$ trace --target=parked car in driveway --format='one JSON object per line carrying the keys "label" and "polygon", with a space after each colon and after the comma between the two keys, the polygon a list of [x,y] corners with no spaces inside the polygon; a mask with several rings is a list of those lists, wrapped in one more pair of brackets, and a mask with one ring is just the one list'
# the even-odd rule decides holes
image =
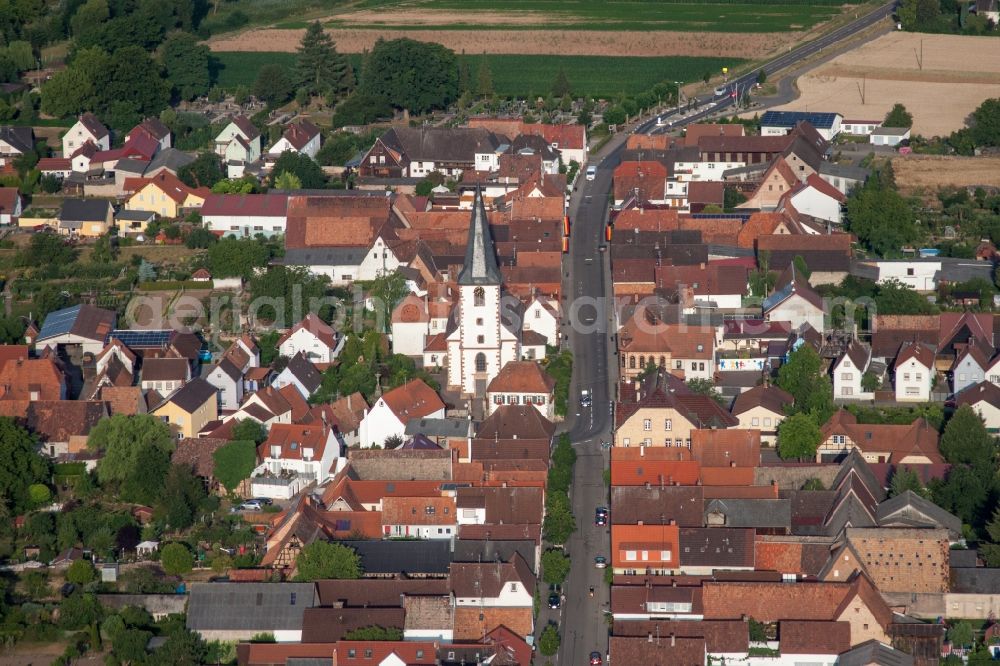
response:
{"label": "parked car in driveway", "polygon": [[548,598],[548,604],[550,609],[556,609],[560,608],[560,596],[555,593],[551,593]]}
{"label": "parked car in driveway", "polygon": [[602,556],[598,556],[594,558],[595,568],[602,569],[607,567],[607,561],[606,557]]}

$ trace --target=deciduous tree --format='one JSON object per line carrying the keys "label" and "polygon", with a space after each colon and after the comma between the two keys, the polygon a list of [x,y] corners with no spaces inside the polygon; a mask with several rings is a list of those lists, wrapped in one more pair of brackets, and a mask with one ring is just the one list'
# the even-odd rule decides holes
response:
{"label": "deciduous tree", "polygon": [[369,94],[384,96],[394,107],[417,113],[424,113],[433,109],[443,108],[458,98],[458,67],[454,52],[438,44],[402,38],[388,41],[379,39],[366,59],[362,73],[362,89]]}
{"label": "deciduous tree", "polygon": [[248,440],[238,440],[230,442],[215,450],[213,457],[214,464],[213,475],[229,492],[234,492],[242,481],[249,477],[256,464],[256,443]]}
{"label": "deciduous tree", "polygon": [[570,558],[561,550],[557,549],[548,549],[542,555],[542,563],[543,579],[545,583],[559,585],[563,583],[568,575],[571,564]]}
{"label": "deciduous tree", "polygon": [[193,34],[178,32],[167,38],[162,47],[161,57],[168,79],[179,97],[185,100],[190,100],[206,94],[210,87],[209,48],[201,43]]}
{"label": "deciduous tree", "polygon": [[0,466],[0,503],[13,514],[21,514],[30,504],[28,489],[33,483],[40,483],[49,479],[50,464],[36,452],[36,443],[34,437],[14,422],[12,418],[2,417],[0,421],[0,458],[3,462]]}
{"label": "deciduous tree", "polygon": [[361,577],[360,557],[354,550],[344,545],[322,541],[316,541],[302,548],[296,560],[297,579],[303,581],[311,581],[323,579],[356,579]]}
{"label": "deciduous tree", "polygon": [[290,99],[294,90],[294,86],[288,72],[283,66],[275,64],[269,64],[261,67],[251,89],[254,96],[271,104],[282,104]]}
{"label": "deciduous tree", "polygon": [[794,459],[798,460],[814,458],[818,446],[822,439],[822,433],[816,421],[811,415],[803,413],[797,413],[783,420],[778,428],[778,453],[784,459]]}
{"label": "deciduous tree", "polygon": [[163,547],[161,551],[161,564],[165,572],[171,575],[182,575],[188,573],[192,570],[194,562],[194,557],[188,547],[181,543],[175,542]]}
{"label": "deciduous tree", "polygon": [[897,102],[887,114],[883,123],[884,127],[903,128],[907,128],[912,127],[913,122],[913,118],[904,105]]}

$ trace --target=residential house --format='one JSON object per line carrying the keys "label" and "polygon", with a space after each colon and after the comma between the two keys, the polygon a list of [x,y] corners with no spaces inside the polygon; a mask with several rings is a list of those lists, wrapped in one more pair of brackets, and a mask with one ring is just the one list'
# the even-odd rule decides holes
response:
{"label": "residential house", "polygon": [[780,277],[773,293],[765,299],[762,305],[762,313],[767,322],[789,322],[791,330],[797,330],[806,325],[817,331],[821,332],[825,330],[825,304],[822,297],[813,289],[808,280],[798,275],[794,264],[790,264],[785,274]]}
{"label": "residential house", "polygon": [[627,322],[619,329],[618,336],[620,371],[624,377],[635,377],[652,365],[666,370],[682,379],[712,379],[715,368],[715,333],[713,327],[681,324],[669,324],[662,322],[654,312],[644,307],[638,307]]}
{"label": "residential house", "polygon": [[96,456],[88,454],[87,441],[90,431],[103,419],[108,417],[107,404],[100,400],[14,399],[15,392],[0,399],[0,416],[14,418],[37,438],[40,450],[43,454],[55,459],[79,460],[78,455],[85,454],[82,458],[90,472],[96,465]]}
{"label": "residential house", "polygon": [[279,390],[288,386],[292,386],[306,399],[313,395],[319,388],[322,382],[322,376],[314,364],[307,359],[306,352],[300,351],[291,357],[284,369],[273,378],[272,385]]}
{"label": "residential house", "polygon": [[993,354],[991,349],[973,340],[967,344],[959,345],[953,366],[951,370],[952,387],[953,393],[957,394],[967,388],[984,380],[991,365],[990,358]]}
{"label": "residential house", "polygon": [[124,141],[126,144],[139,138],[150,139],[156,142],[157,146],[156,151],[168,149],[172,148],[172,138],[170,129],[162,122],[158,118],[151,117],[145,119],[131,130],[126,136]]}
{"label": "residential house", "polygon": [[839,191],[846,195],[850,193],[857,185],[865,183],[870,174],[869,170],[863,167],[846,165],[825,161],[820,164],[819,173],[820,178],[832,185]]}
{"label": "residential house", "polygon": [[222,583],[212,582],[191,584],[187,608],[186,627],[206,640],[247,641],[257,634],[271,634],[278,643],[296,643],[301,641],[304,611],[316,605],[314,583]]}
{"label": "residential house", "polygon": [[39,352],[48,348],[55,348],[61,345],[79,345],[83,352],[97,355],[105,348],[105,342],[116,323],[116,315],[114,311],[101,309],[88,304],[82,304],[51,312],[46,316],[41,329],[33,341]]}
{"label": "residential house", "polygon": [[220,411],[234,411],[238,409],[243,401],[244,387],[243,373],[234,363],[227,358],[223,358],[204,375],[205,380],[216,388]]}
{"label": "residential house", "polygon": [[305,266],[314,274],[329,276],[333,285],[345,285],[357,280],[370,280],[397,269],[403,263],[389,244],[397,239],[397,230],[403,226],[393,211],[391,197],[359,195],[345,196],[290,196],[287,209],[286,253],[283,261],[286,265]]}
{"label": "residential house", "polygon": [[109,131],[94,114],[88,112],[80,115],[76,123],[61,137],[63,157],[69,157],[80,147],[89,142],[100,150],[107,151],[111,149],[111,137]]}
{"label": "residential house", "polygon": [[0,170],[7,171],[12,171],[14,162],[17,158],[26,153],[34,150],[35,146],[33,128],[22,126],[0,126]]}
{"label": "residential house", "polygon": [[967,388],[955,396],[956,408],[968,404],[980,417],[989,431],[995,433],[1000,432],[1000,386],[990,381],[984,381]]}
{"label": "residential house", "polygon": [[628,575],[671,575],[680,568],[680,532],[676,524],[633,525],[613,524],[611,528],[611,566],[615,574]]}
{"label": "residential house", "polygon": [[308,120],[301,120],[291,124],[287,127],[279,140],[269,149],[267,159],[272,163],[278,159],[283,152],[289,151],[314,158],[320,149],[321,139],[321,130]]}
{"label": "residential house", "polygon": [[858,449],[865,460],[871,463],[916,464],[938,464],[944,462],[938,447],[938,432],[921,417],[910,424],[861,424],[853,414],[841,408],[822,427],[823,439],[817,450],[816,462],[838,460],[853,449]]}
{"label": "residential house", "polygon": [[422,356],[425,348],[425,339],[429,333],[430,317],[426,300],[411,292],[394,308],[391,318],[392,340],[392,348],[394,353],[418,357]]}
{"label": "residential house", "polygon": [[59,232],[66,235],[94,238],[106,234],[114,224],[114,209],[110,201],[95,199],[65,199],[62,204],[59,215]]}
{"label": "residential house", "polygon": [[263,463],[253,472],[252,481],[253,495],[283,499],[289,499],[311,484],[323,484],[346,463],[342,456],[341,444],[333,427],[325,423],[299,424],[285,424],[275,423],[269,430],[267,440],[258,447],[258,454]]}
{"label": "residential house", "polygon": [[493,461],[503,460],[534,461],[541,463],[542,468],[547,469],[555,425],[543,416],[538,409],[524,405],[505,404],[499,406],[480,423],[470,444],[465,430],[459,431],[463,434],[453,438],[457,440],[452,446],[459,449],[459,459],[481,462],[485,468],[491,468]]}
{"label": "residential house", "polygon": [[559,342],[559,331],[561,320],[560,310],[557,302],[537,293],[530,301],[525,309],[522,326],[524,332],[531,331],[544,337],[547,345],[558,346]]}
{"label": "residential house", "polygon": [[784,582],[737,582],[721,581],[705,582],[700,586],[704,619],[739,619],[746,615],[766,623],[790,619],[802,621],[847,621],[850,625],[850,644],[857,645],[871,639],[888,640],[887,632],[894,615],[870,579],[864,573],[857,573],[847,582],[824,582],[791,584]]}
{"label": "residential house", "polygon": [[457,532],[457,512],[455,497],[385,497],[382,502],[382,515],[383,533],[386,538],[401,538],[410,537],[421,539],[453,540]]}
{"label": "residential house", "polygon": [[301,353],[309,361],[313,363],[332,363],[336,358],[343,341],[340,334],[313,313],[309,313],[305,318],[294,326],[280,338],[277,344],[280,355],[289,359]]}
{"label": "residential house", "polygon": [[514,554],[508,562],[452,563],[450,569],[451,589],[455,605],[455,640],[476,640],[501,624],[523,638],[533,632],[532,604],[536,580],[527,563],[519,554]]}
{"label": "residential house", "polygon": [[882,125],[882,121],[873,119],[864,120],[854,119],[843,119],[841,126],[841,132],[854,136],[868,136],[876,129]]}
{"label": "residential house", "polygon": [[406,424],[413,419],[428,418],[443,418],[445,414],[445,406],[438,394],[420,379],[414,379],[383,394],[375,403],[361,421],[359,445],[363,447],[380,446],[389,438],[395,436],[402,438],[405,434]]}
{"label": "residential house", "polygon": [[156,213],[152,211],[121,209],[115,215],[115,225],[118,231],[119,237],[134,237],[140,234],[146,233],[147,228],[156,218]]}
{"label": "residential house", "polygon": [[227,177],[232,178],[239,178],[243,176],[246,166],[259,160],[261,156],[261,133],[246,116],[240,115],[233,118],[227,126],[215,137],[215,153],[221,157],[227,166]]}
{"label": "residential house", "polygon": [[339,425],[339,433],[346,447],[354,447],[358,445],[360,434],[360,426],[368,410],[368,404],[360,393],[356,392],[349,395],[341,397],[329,405],[330,410]]}
{"label": "residential house", "polygon": [[140,377],[140,385],[143,390],[156,390],[161,396],[166,396],[177,390],[191,380],[191,368],[187,359],[175,357],[166,357],[162,358],[149,358],[144,360]]}
{"label": "residential house", "polygon": [[493,171],[499,168],[499,156],[508,150],[509,139],[482,128],[393,127],[380,137],[363,157],[359,167],[359,175],[367,177],[396,178],[420,178],[434,172],[447,176],[457,177],[467,170],[476,171]]}
{"label": "residential house", "polygon": [[685,313],[693,313],[700,309],[719,310],[734,310],[742,307],[743,299],[748,294],[748,271],[746,266],[709,264],[693,266],[657,265],[654,272],[655,288],[657,292],[680,304]]}
{"label": "residential house", "polygon": [[634,198],[637,202],[666,203],[666,183],[668,174],[665,166],[655,161],[637,161],[635,162],[622,162],[615,168],[613,176],[613,191],[614,205],[621,207],[627,199]]}
{"label": "residential house", "polygon": [[789,394],[776,386],[768,385],[762,385],[743,392],[736,398],[731,410],[732,415],[739,419],[739,424],[732,427],[747,430],[759,430],[762,445],[776,446],[778,426],[785,417],[785,410],[793,401],[793,397]]}
{"label": "residential house", "polygon": [[901,402],[913,401],[922,402],[929,401],[935,374],[935,357],[934,350],[926,344],[919,342],[907,342],[902,345],[893,365],[896,401]]}
{"label": "residential house", "polygon": [[225,236],[254,237],[261,234],[268,238],[285,234],[287,221],[288,194],[270,192],[265,194],[208,194],[200,210],[204,226],[215,233]]}
{"label": "residential house", "polygon": [[151,178],[131,179],[125,181],[125,190],[132,193],[125,203],[126,210],[135,210],[153,212],[164,218],[177,218],[186,210],[200,209],[209,193],[207,188],[192,189],[166,170]]}
{"label": "residential house", "polygon": [[879,146],[883,146],[896,147],[905,141],[909,141],[911,132],[910,128],[902,128],[886,127],[882,126],[872,131],[869,136],[869,140],[872,145]]}
{"label": "residential house", "polygon": [[843,212],[847,201],[846,196],[826,181],[818,174],[808,175],[807,180],[790,192],[787,200],[800,214],[807,215],[816,219],[838,225],[842,224]]}
{"label": "residential house", "polygon": [[850,271],[852,252],[851,247],[852,235],[844,233],[831,234],[772,234],[759,236],[757,240],[758,257],[763,251],[768,253],[770,270],[783,271],[794,261],[796,256],[801,256],[810,270],[809,282],[814,285],[831,284],[839,284]]}
{"label": "residential house", "polygon": [[18,188],[14,187],[0,187],[0,225],[16,225],[22,213],[22,202]]}
{"label": "residential house", "polygon": [[825,140],[830,141],[840,133],[843,118],[839,113],[817,112],[785,111],[767,111],[761,118],[761,136],[778,136],[787,134],[803,122],[810,124]]}
{"label": "residential house", "polygon": [[165,398],[163,402],[151,410],[152,414],[170,426],[178,439],[185,437],[197,437],[206,424],[218,418],[218,403],[215,387],[198,376]]}
{"label": "residential house", "polygon": [[705,467],[727,467],[755,468],[761,465],[761,439],[759,431],[738,429],[696,429],[691,432],[691,458]]}
{"label": "residential house", "polygon": [[754,541],[755,535],[755,528],[715,527],[691,527],[678,529],[678,568],[681,573],[691,575],[711,575],[717,571],[753,571],[755,563]]}
{"label": "residential house", "polygon": [[490,381],[486,389],[487,407],[488,414],[492,414],[501,405],[508,404],[513,405],[522,404],[531,405],[541,412],[547,419],[552,419],[554,414],[554,393],[555,381],[536,361],[510,361],[501,368],[498,375]]}
{"label": "residential house", "polygon": [[257,342],[249,335],[243,335],[235,340],[223,354],[223,358],[233,363],[241,373],[246,373],[251,369],[260,367],[260,351]]}
{"label": "residential house", "polygon": [[746,201],[738,205],[737,208],[764,211],[774,211],[785,196],[800,184],[797,176],[783,159],[775,159],[765,172],[760,182],[754,192],[748,196]]}
{"label": "residential house", "polygon": [[843,354],[832,366],[834,397],[840,400],[869,400],[874,397],[874,393],[864,389],[864,376],[869,370],[871,362],[871,349],[856,339],[851,341]]}
{"label": "residential house", "polygon": [[704,428],[726,428],[736,426],[740,421],[723,409],[709,396],[692,392],[661,368],[651,373],[644,379],[621,383],[619,391],[619,401],[615,405],[615,446],[690,447],[692,430]]}

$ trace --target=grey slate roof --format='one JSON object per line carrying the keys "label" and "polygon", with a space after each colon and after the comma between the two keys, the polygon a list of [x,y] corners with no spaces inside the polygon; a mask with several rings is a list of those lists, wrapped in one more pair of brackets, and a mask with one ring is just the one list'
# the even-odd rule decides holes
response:
{"label": "grey slate roof", "polygon": [[304,610],[315,606],[315,586],[311,583],[194,583],[191,587],[186,624],[187,628],[193,631],[204,631],[221,630],[254,632],[258,631],[301,630]]}
{"label": "grey slate roof", "polygon": [[954,593],[983,594],[1000,594],[1000,568],[975,567],[977,568],[962,568],[952,569],[950,573],[951,582],[950,591]]}
{"label": "grey slate roof", "polygon": [[166,401],[172,402],[188,413],[192,413],[208,401],[216,396],[216,388],[200,377],[196,377],[169,396]]}
{"label": "grey slate roof", "polygon": [[502,279],[488,222],[488,218],[481,190],[477,188],[470,223],[466,252],[463,267],[457,278],[457,282],[459,286],[480,285],[499,285]]}
{"label": "grey slate roof", "polygon": [[536,546],[534,541],[528,540],[475,540],[461,539],[456,541],[452,555],[452,562],[508,562],[514,553],[520,554],[534,574],[536,572],[534,567]]}
{"label": "grey slate roof", "polygon": [[777,528],[791,529],[791,501],[787,499],[713,499],[705,502],[705,516],[707,525],[709,515],[716,512],[722,513],[725,517],[725,526],[730,527]]}
{"label": "grey slate roof", "polygon": [[107,215],[111,204],[108,200],[92,199],[68,199],[63,202],[59,216],[60,222],[64,225],[69,222],[102,222],[107,220]]}
{"label": "grey slate roof", "polygon": [[459,162],[474,163],[476,153],[494,152],[504,143],[510,144],[506,139],[482,128],[424,128],[394,127],[381,137],[381,141],[405,154],[410,161]]}
{"label": "grey slate roof", "polygon": [[831,162],[825,161],[820,164],[819,171],[820,175],[827,175],[861,182],[865,182],[870,175],[870,171],[862,167],[858,167],[851,165],[843,165]]}
{"label": "grey slate roof", "polygon": [[952,569],[959,568],[973,568],[977,566],[978,554],[977,549],[951,549],[949,552],[949,565]]}
{"label": "grey slate roof", "polygon": [[176,174],[181,168],[195,161],[195,157],[174,148],[167,148],[158,151],[146,169],[145,173],[150,173],[161,168],[165,168]]}
{"label": "grey slate roof", "polygon": [[369,248],[360,246],[355,247],[323,247],[299,249],[287,249],[281,262],[285,266],[358,266],[367,254]]}
{"label": "grey slate roof", "polygon": [[435,437],[471,437],[474,431],[473,427],[474,422],[467,419],[427,418],[409,420],[406,425],[405,435],[409,437],[419,434]]}
{"label": "grey slate roof", "polygon": [[6,143],[21,153],[23,153],[34,149],[34,136],[32,127],[14,126],[0,126],[0,140]]}
{"label": "grey slate roof", "polygon": [[305,358],[305,352],[300,352],[289,360],[286,369],[294,375],[302,384],[310,394],[315,392],[320,386],[322,382],[322,376],[313,364]]}
{"label": "grey slate roof", "polygon": [[876,640],[870,640],[840,655],[837,662],[839,666],[913,666],[914,661],[912,656],[883,644]]}
{"label": "grey slate roof", "polygon": [[876,517],[880,526],[897,526],[895,525],[943,527],[949,530],[949,535],[954,539],[962,538],[962,520],[930,501],[908,490],[879,504],[876,511]]}
{"label": "grey slate roof", "polygon": [[451,559],[450,542],[445,540],[386,540],[384,541],[341,541],[340,544],[353,548],[361,558],[361,568],[365,575],[394,574],[407,574],[448,575]]}

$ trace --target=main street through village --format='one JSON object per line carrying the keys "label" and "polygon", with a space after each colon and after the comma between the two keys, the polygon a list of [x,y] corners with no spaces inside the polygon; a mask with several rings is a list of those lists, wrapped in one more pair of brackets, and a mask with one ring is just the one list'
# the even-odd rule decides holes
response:
{"label": "main street through village", "polygon": [[[585,665],[593,651],[607,656],[609,625],[605,611],[610,612],[610,589],[604,582],[604,569],[595,568],[594,557],[605,556],[611,566],[610,519],[605,527],[595,526],[595,508],[609,505],[608,489],[604,481],[604,470],[609,467],[609,452],[600,442],[611,441],[617,365],[612,341],[614,317],[610,279],[610,248],[602,252],[614,168],[619,164],[627,135],[615,136],[588,164],[598,167],[594,180],[586,180],[582,169],[567,211],[572,221],[569,255],[565,264],[563,293],[568,296],[563,305],[567,320],[565,331],[575,359],[569,399],[569,433],[578,455],[571,494],[572,504],[578,528],[565,547],[574,564],[564,587],[565,600],[558,611],[545,609],[539,617],[539,630],[548,620],[559,624],[562,642],[557,661],[561,666]],[[738,88],[741,96],[757,79],[759,68],[771,75],[798,63],[889,18],[894,4],[890,3],[728,82],[724,93],[698,97],[694,112],[684,115],[678,108],[650,118],[633,129],[632,133],[658,133],[679,129],[691,123],[702,121],[737,102],[730,92]],[[590,405],[580,405],[583,390],[590,392]]]}

